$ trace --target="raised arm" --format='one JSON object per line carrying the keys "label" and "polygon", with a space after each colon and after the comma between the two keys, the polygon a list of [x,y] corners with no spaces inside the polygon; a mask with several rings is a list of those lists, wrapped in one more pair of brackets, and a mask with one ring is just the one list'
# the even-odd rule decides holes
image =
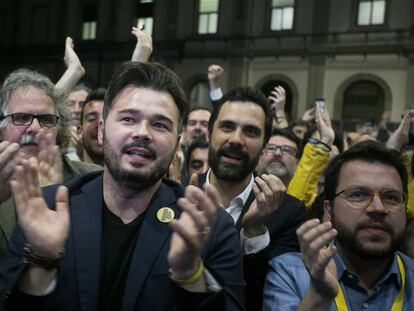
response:
{"label": "raised arm", "polygon": [[65,43],[65,48],[64,61],[67,68],[63,75],[55,85],[55,87],[64,90],[65,94],[69,94],[73,88],[78,82],[85,74],[85,70],[80,61],[78,56],[74,50],[74,46],[72,38],[67,37]]}
{"label": "raised arm", "polygon": [[273,90],[272,89],[271,94],[268,98],[271,105],[271,109],[273,113],[273,117],[276,122],[276,127],[279,128],[286,128],[289,126],[286,115],[285,110],[286,98],[285,89],[281,86],[275,86]]}
{"label": "raised arm", "polygon": [[135,48],[132,55],[131,61],[143,62],[147,62],[151,55],[153,50],[152,37],[144,31],[139,29],[135,27],[132,27],[131,34],[132,34],[136,37],[137,41]]}

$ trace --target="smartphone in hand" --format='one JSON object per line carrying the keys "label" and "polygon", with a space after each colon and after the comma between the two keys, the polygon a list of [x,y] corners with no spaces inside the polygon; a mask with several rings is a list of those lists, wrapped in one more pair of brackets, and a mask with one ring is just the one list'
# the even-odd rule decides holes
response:
{"label": "smartphone in hand", "polygon": [[315,104],[319,109],[322,113],[324,113],[326,109],[326,104],[325,99],[321,98],[316,98],[314,102]]}

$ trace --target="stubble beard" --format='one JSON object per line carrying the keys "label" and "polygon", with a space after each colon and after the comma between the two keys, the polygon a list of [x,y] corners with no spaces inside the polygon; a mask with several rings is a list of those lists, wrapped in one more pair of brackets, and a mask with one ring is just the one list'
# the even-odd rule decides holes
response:
{"label": "stubble beard", "polygon": [[124,186],[137,191],[142,191],[148,189],[159,181],[167,172],[174,153],[174,152],[168,156],[166,160],[160,161],[151,167],[139,169],[140,167],[132,165],[138,169],[129,170],[125,169],[122,165],[121,160],[122,152],[120,156],[116,155],[112,146],[106,137],[104,135],[104,163],[113,179]]}
{"label": "stubble beard", "polygon": [[[358,238],[358,234],[361,229],[360,225],[357,225],[352,231],[348,228],[342,223],[337,221],[333,212],[331,219],[333,227],[338,231],[336,239],[341,246],[349,252],[357,256],[362,259],[373,261],[378,261],[390,258],[390,257],[394,256],[394,253],[399,250],[403,242],[405,236],[404,232],[397,233],[391,228],[387,228],[387,231],[390,237],[390,241],[388,246],[380,247],[376,248],[370,247]],[[375,243],[375,241],[371,241],[371,243]],[[377,243],[385,243],[380,241]]]}

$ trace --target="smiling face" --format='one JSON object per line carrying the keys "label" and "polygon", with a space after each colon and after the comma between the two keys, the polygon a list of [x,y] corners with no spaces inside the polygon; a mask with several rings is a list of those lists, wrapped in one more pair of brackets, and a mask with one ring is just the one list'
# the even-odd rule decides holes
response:
{"label": "smiling face", "polygon": [[102,122],[100,124],[100,138],[104,143],[104,158],[106,167],[110,175],[118,182],[140,189],[148,188],[158,182],[167,171],[174,153],[179,138],[178,131],[178,109],[172,97],[167,93],[139,87],[128,85],[118,93],[112,102],[112,106],[106,119],[104,132]]}
{"label": "smiling face", "polygon": [[217,178],[229,181],[240,181],[247,177],[252,173],[256,166],[263,146],[264,138],[264,133],[265,115],[263,109],[258,105],[252,102],[247,102],[229,101],[223,104],[217,117],[214,124],[210,139],[209,158],[209,164]]}
{"label": "smiling face", "polygon": [[[357,209],[340,194],[331,202],[325,201],[325,209],[338,233],[337,240],[338,247],[344,250],[352,253],[362,258],[374,260],[383,259],[393,255],[395,251],[399,249],[405,233],[406,215],[405,208],[395,211],[389,211],[385,210],[380,198],[377,194],[371,203],[367,208]],[[354,186],[363,187],[375,192],[379,192],[389,188],[401,192],[403,191],[401,179],[396,169],[390,166],[377,162],[371,163],[359,160],[354,160],[344,164],[340,172],[336,194],[350,187]]]}
{"label": "smiling face", "polygon": [[[279,135],[275,135],[270,138],[268,143],[263,153],[260,158],[257,169],[258,174],[271,174],[276,176],[282,179],[286,185],[292,178],[296,168],[298,159],[297,161],[296,155],[298,151],[296,143],[286,137]],[[282,152],[281,146],[286,146],[295,153],[291,154],[286,152]]]}
{"label": "smiling face", "polygon": [[102,162],[103,154],[103,146],[98,140],[98,128],[99,120],[102,119],[103,113],[103,108],[104,102],[101,100],[93,100],[86,103],[84,107],[82,124],[79,128],[78,133],[82,140],[83,145],[85,150],[91,159],[96,163]]}
{"label": "smiling face", "polygon": [[[41,90],[34,87],[28,87],[26,88],[21,88],[13,91],[7,106],[6,114],[9,115],[16,113],[27,113],[35,115],[50,114],[56,115],[55,107],[52,99]],[[7,126],[2,131],[2,139],[7,141],[19,143],[21,146],[20,152],[24,158],[36,157],[38,153],[38,147],[34,140],[34,138],[41,128],[38,119],[33,119],[31,125],[25,126],[17,126],[13,124],[11,117],[9,116]],[[46,127],[43,128],[52,133],[54,140],[56,140],[57,132],[57,126],[48,128]]]}

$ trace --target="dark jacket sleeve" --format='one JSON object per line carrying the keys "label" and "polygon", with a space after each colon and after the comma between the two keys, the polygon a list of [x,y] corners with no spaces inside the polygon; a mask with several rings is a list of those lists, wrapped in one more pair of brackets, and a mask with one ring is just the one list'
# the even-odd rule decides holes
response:
{"label": "dark jacket sleeve", "polygon": [[297,229],[306,219],[307,215],[305,207],[302,202],[291,196],[287,195],[285,201],[280,207],[272,216],[266,224],[270,235],[270,243],[268,247],[258,253],[244,256],[244,276],[247,284],[246,293],[246,310],[261,310],[262,306],[264,285],[267,271],[267,264],[270,259],[281,254],[289,252],[296,252],[300,251],[299,245],[296,234]]}
{"label": "dark jacket sleeve", "polygon": [[206,245],[203,251],[202,256],[206,267],[223,289],[216,293],[200,294],[190,293],[177,286],[175,288],[175,294],[177,310],[207,310],[212,311],[227,310],[231,311],[244,310],[244,291],[245,287],[242,275],[242,257],[238,233],[234,227],[232,218],[224,211],[220,210],[216,224]]}

